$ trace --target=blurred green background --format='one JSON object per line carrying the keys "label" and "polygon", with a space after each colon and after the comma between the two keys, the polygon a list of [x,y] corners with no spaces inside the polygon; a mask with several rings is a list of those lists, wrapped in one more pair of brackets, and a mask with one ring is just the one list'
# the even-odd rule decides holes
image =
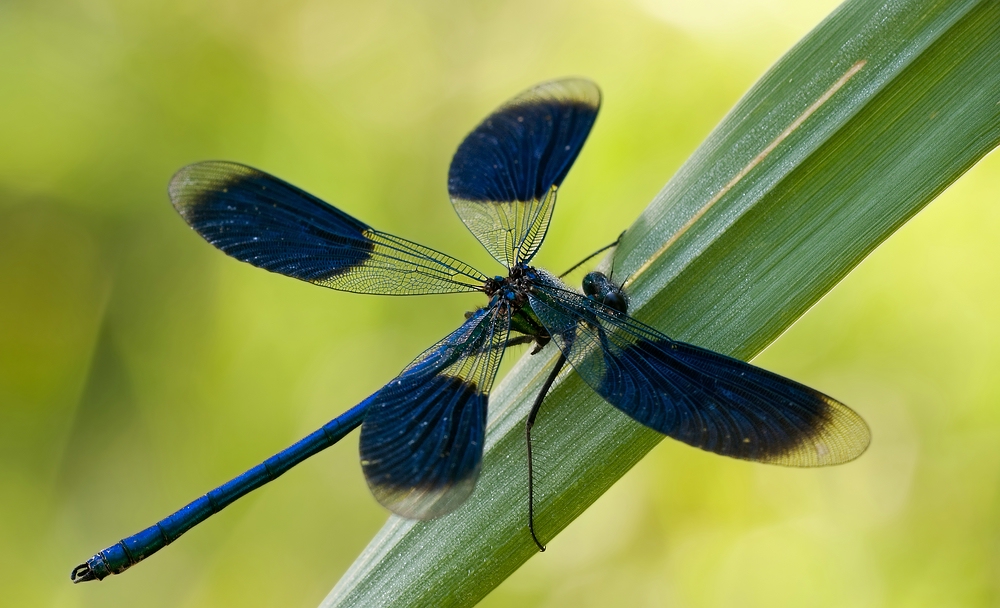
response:
{"label": "blurred green background", "polygon": [[[451,154],[464,134],[500,102],[538,81],[565,75],[586,75],[602,85],[606,105],[564,189],[539,265],[560,271],[625,229],[723,115],[772,62],[837,5],[834,1],[758,0],[604,0],[492,2],[164,2],[7,0],[0,4],[0,604],[6,606],[315,606],[388,517],[367,491],[358,463],[355,435],[230,508],[124,576],[76,587],[68,571],[96,551],[144,527],[306,434],[380,387],[420,351],[455,327],[477,296],[385,298],[331,292],[240,264],[215,251],[186,227],[167,202],[166,183],[176,169],[193,161],[216,158],[246,162],[287,179],[377,227],[448,252],[490,273],[500,270],[456,218],[447,201],[445,178]],[[873,428],[873,447],[856,463],[827,470],[791,470],[722,459],[667,440],[551,544],[485,600],[485,606],[997,606],[1000,602],[1000,322],[996,268],[1000,265],[1000,155],[989,156],[876,252],[756,361],[835,396],[859,410]]]}

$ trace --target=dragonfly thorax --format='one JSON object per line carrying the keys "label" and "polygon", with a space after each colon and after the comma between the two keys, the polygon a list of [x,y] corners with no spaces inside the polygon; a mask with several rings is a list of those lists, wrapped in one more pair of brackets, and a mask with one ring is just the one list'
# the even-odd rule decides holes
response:
{"label": "dragonfly thorax", "polygon": [[528,293],[531,289],[534,282],[539,278],[534,268],[523,264],[518,264],[511,269],[509,274],[506,278],[498,276],[487,280],[483,287],[483,292],[493,300],[498,299],[503,299],[516,310],[522,308],[528,301]]}

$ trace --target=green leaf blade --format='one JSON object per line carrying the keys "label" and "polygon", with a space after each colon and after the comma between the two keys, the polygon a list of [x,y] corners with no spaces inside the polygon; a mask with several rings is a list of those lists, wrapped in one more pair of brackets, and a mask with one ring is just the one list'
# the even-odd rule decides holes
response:
{"label": "green leaf blade", "polygon": [[[1000,142],[1000,3],[933,1],[859,2],[845,3],[774,66],[721,123],[633,225],[615,255],[614,276],[627,276],[633,315],[674,337],[746,359],[762,350],[900,226]],[[556,354],[551,346],[537,356],[524,356],[493,393],[483,474],[471,500],[453,514],[434,521],[416,522],[392,517],[324,602],[324,606],[377,605],[472,605],[537,552],[526,530],[526,471],[522,422]],[[601,400],[574,373],[564,373],[549,395],[538,422],[535,441],[547,451],[546,467],[537,477],[536,526],[544,541],[552,539],[663,438],[635,423]]]}

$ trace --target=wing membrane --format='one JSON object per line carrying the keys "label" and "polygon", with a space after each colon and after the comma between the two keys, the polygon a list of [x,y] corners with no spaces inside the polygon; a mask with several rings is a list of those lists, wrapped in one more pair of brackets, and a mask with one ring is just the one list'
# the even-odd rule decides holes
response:
{"label": "wing membrane", "polygon": [[869,429],[860,416],[838,401],[801,384],[725,355],[670,339],[654,329],[559,285],[553,277],[546,277],[547,286],[540,287],[529,303],[574,368],[604,399],[644,425],[693,446],[725,456],[789,466],[819,466],[837,464],[854,459],[866,449],[870,440]]}
{"label": "wing membrane", "polygon": [[171,180],[169,191],[172,203],[183,218],[206,240],[232,257],[270,271],[338,290],[375,294],[416,294],[447,293],[479,290],[487,277],[454,258],[398,237],[377,231],[319,199],[271,175],[238,163],[211,161],[190,165],[180,170]]}
{"label": "wing membrane", "polygon": [[497,109],[467,136],[454,155],[449,172],[449,195],[460,218],[494,258],[510,267],[531,260],[544,238],[555,204],[556,192],[580,151],[596,118],[600,103],[600,91],[594,83],[580,79],[567,79],[543,83],[520,94]]}
{"label": "wing membrane", "polygon": [[361,463],[370,489],[379,502],[394,513],[408,518],[425,519],[441,516],[457,508],[472,492],[479,475],[484,442],[488,394],[496,374],[509,331],[510,316],[504,303],[477,311],[456,331],[428,350],[376,394],[362,426],[360,441]]}

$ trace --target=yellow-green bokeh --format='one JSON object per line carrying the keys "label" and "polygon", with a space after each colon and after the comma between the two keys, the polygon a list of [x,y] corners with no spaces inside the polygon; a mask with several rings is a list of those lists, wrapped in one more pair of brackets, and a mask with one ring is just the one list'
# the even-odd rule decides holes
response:
{"label": "yellow-green bokeh", "polygon": [[[455,327],[476,296],[382,298],[333,292],[241,265],[211,248],[186,227],[167,202],[166,182],[181,165],[212,157],[247,162],[293,182],[377,227],[448,252],[488,272],[500,271],[451,211],[444,187],[448,161],[460,138],[498,103],[537,81],[565,75],[589,76],[601,85],[606,100],[593,134],[565,184],[540,264],[558,271],[612,239],[633,219],[758,75],[837,4],[788,0],[614,0],[487,2],[150,2],[45,0],[0,2],[0,604],[7,606],[316,606],[387,517],[365,489],[353,437],[243,500],[128,573],[96,584],[72,586],[67,577],[72,566],[289,444],[377,389],[425,347]],[[561,535],[486,599],[486,606],[991,606],[1000,603],[1000,211],[1000,156],[985,160],[878,250],[757,360],[760,364],[832,394],[857,409],[872,425],[873,447],[858,462],[828,470],[791,470],[726,460],[667,440]]]}

